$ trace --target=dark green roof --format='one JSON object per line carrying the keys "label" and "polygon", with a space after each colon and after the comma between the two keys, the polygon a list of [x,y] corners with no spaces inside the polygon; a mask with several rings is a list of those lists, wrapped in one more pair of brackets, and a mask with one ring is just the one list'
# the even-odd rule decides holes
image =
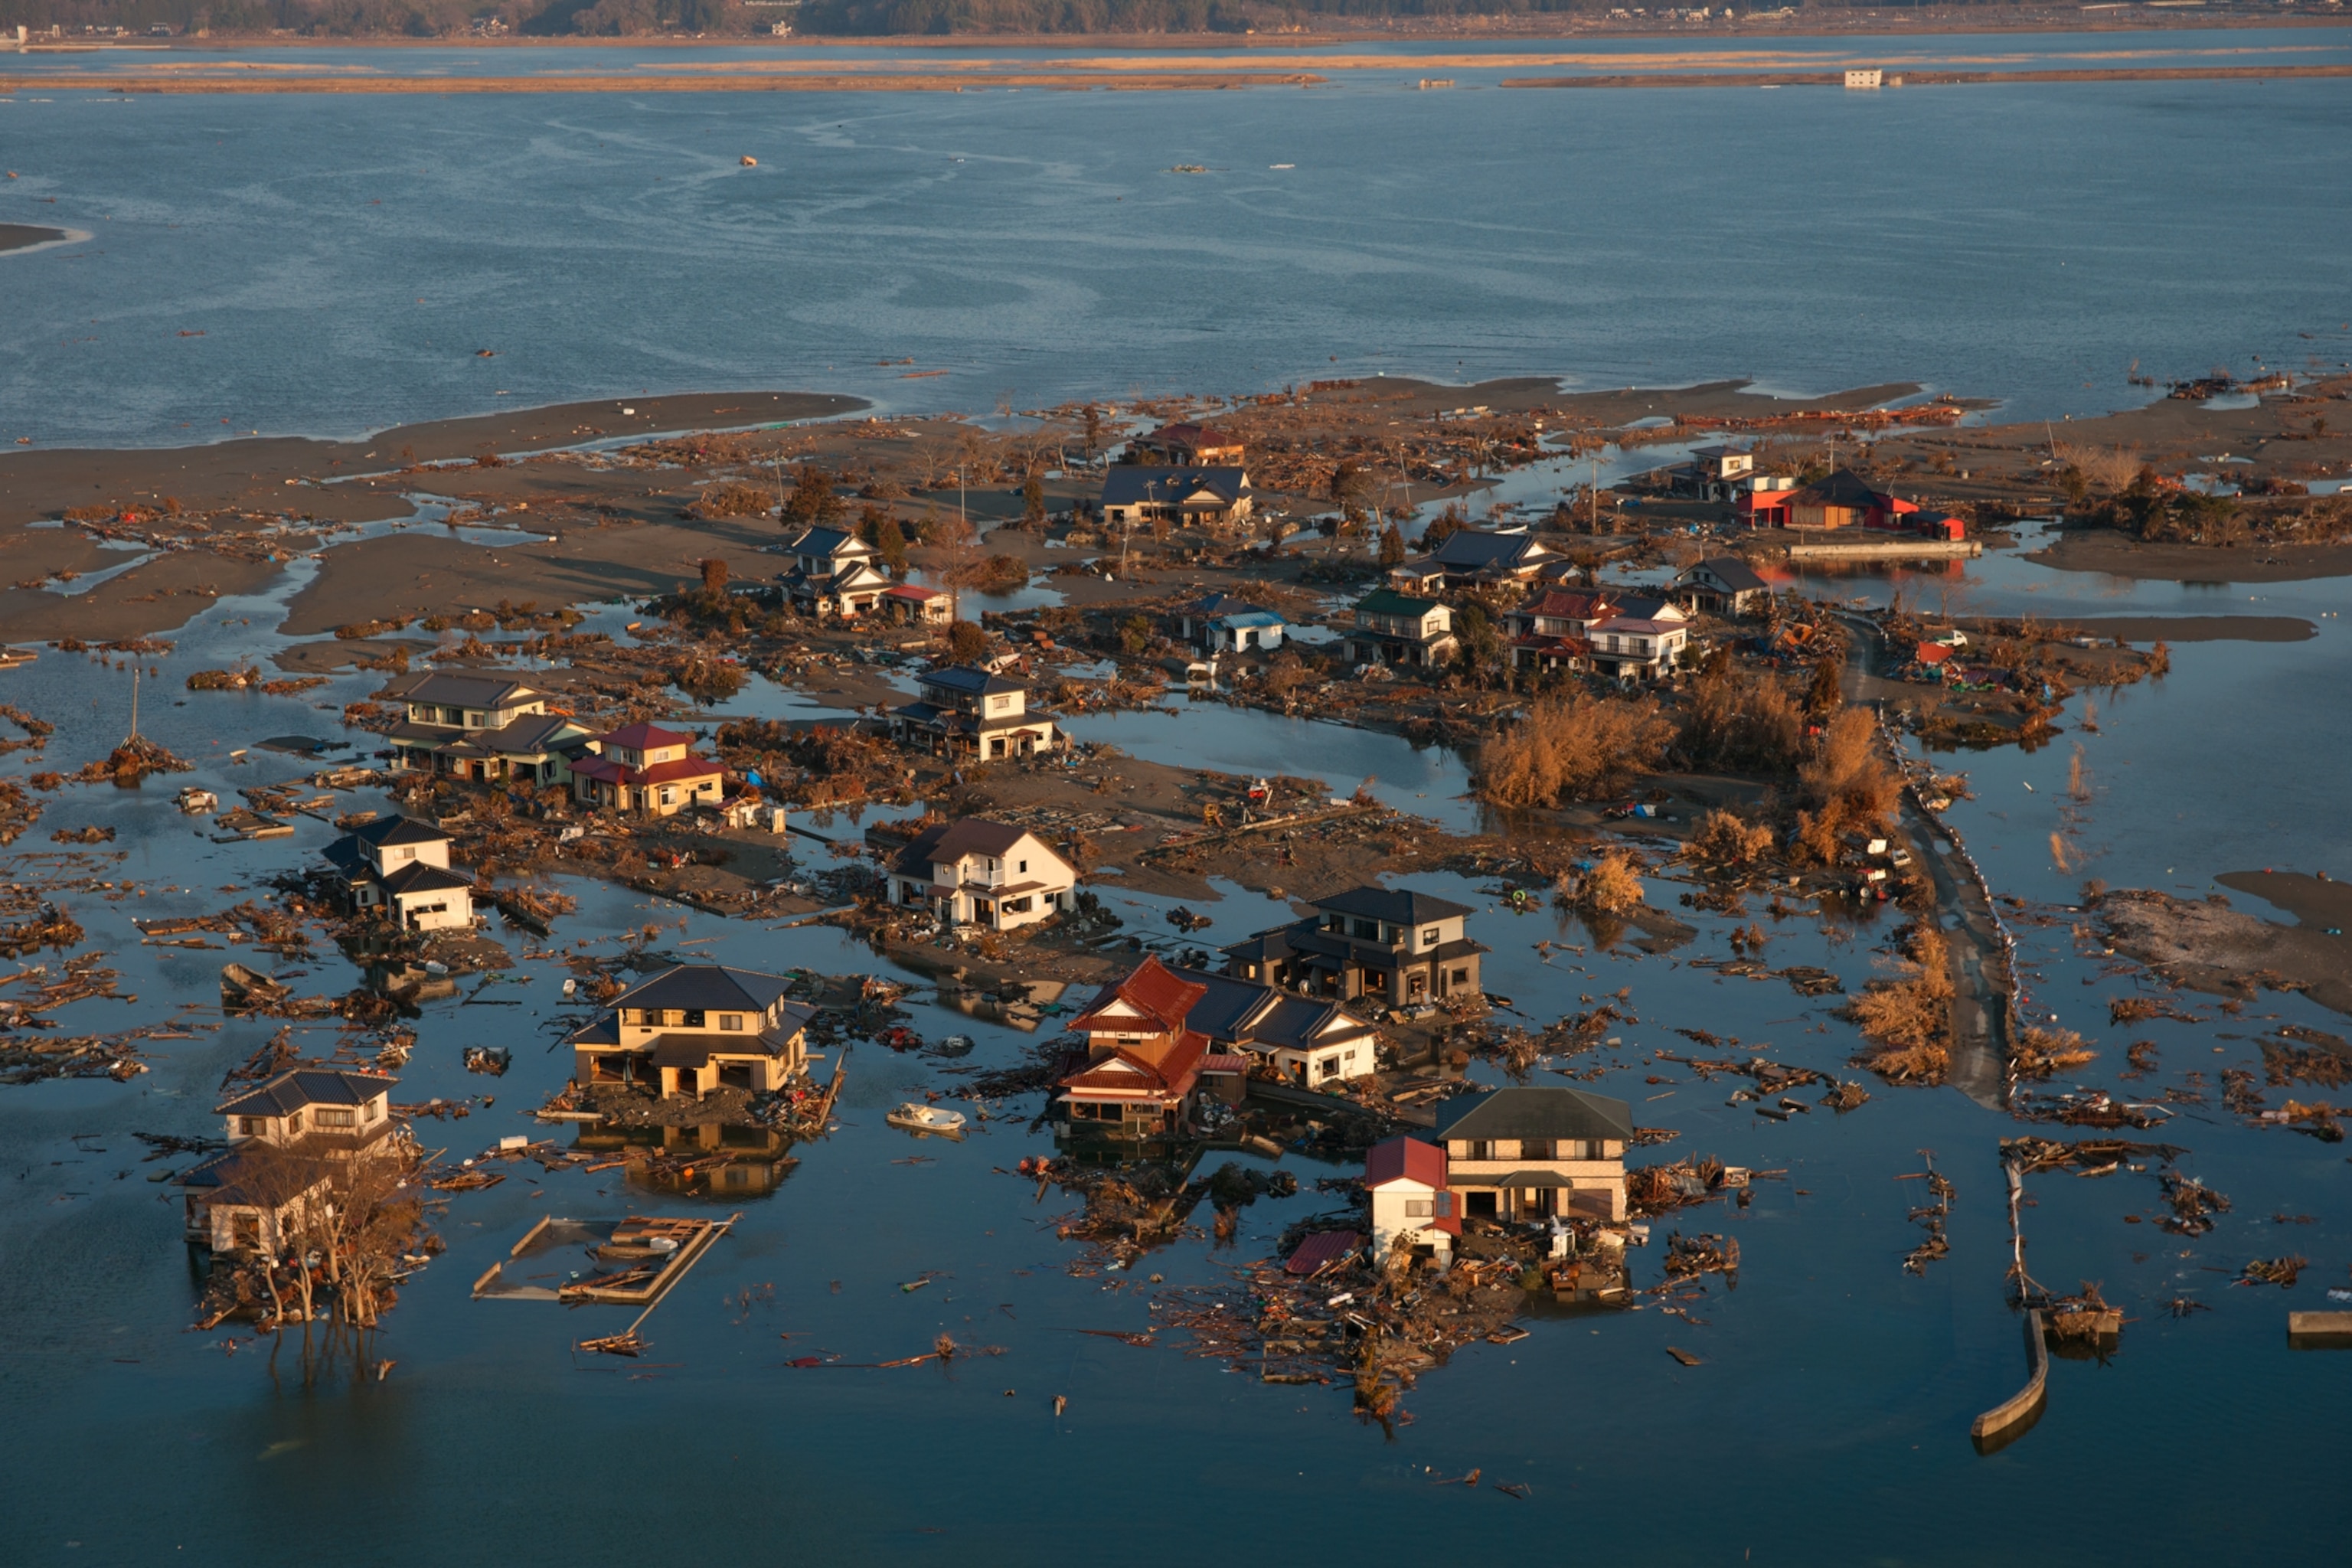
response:
{"label": "dark green roof", "polygon": [[1355,610],[1379,615],[1421,616],[1440,606],[1438,601],[1410,596],[1389,588],[1380,588],[1370,594],[1354,606]]}

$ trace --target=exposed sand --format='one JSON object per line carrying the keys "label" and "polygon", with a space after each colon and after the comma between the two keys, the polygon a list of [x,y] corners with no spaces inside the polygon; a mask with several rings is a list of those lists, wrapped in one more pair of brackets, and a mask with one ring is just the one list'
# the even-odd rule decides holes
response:
{"label": "exposed sand", "polygon": [[0,224],[0,253],[60,241],[68,237],[68,232],[63,229],[11,224]]}
{"label": "exposed sand", "polygon": [[[1998,71],[1958,71],[1906,68],[1899,71],[1901,87],[1965,85],[2053,85],[2137,80],[2273,79],[2352,77],[2352,65],[2279,65],[2268,66],[2124,67]],[[1778,71],[1669,72],[1507,79],[1499,85],[1516,89],[1843,87],[1842,71]]]}
{"label": "exposed sand", "polygon": [[2103,530],[2068,532],[2053,544],[2023,558],[2053,569],[2101,574],[2136,579],[2167,579],[2192,582],[2273,583],[2352,574],[2352,544],[2203,546],[2181,543],[2146,543],[2121,533]]}
{"label": "exposed sand", "polygon": [[[2314,1000],[2339,1013],[2352,1014],[2352,940],[2327,935],[2326,926],[2311,923],[2287,927],[2240,912],[2222,902],[2186,900],[2149,889],[2109,891],[2099,904],[2099,919],[2116,949],[2148,964],[2171,983],[2217,994],[2242,994],[2266,972],[2304,985]],[[2233,887],[2291,880],[2261,873],[2234,873],[2216,879]],[[2281,889],[2273,902],[2304,898],[2305,890]],[[2311,878],[2294,879],[2319,887]]]}
{"label": "exposed sand", "polygon": [[[2060,616],[2052,617],[2050,625],[2105,638],[2119,638],[2127,643],[2237,641],[2283,643],[2307,640],[2317,634],[2315,624],[2302,617],[2210,616]],[[1955,622],[1969,630],[2015,621],[2016,617],[1969,617]]]}

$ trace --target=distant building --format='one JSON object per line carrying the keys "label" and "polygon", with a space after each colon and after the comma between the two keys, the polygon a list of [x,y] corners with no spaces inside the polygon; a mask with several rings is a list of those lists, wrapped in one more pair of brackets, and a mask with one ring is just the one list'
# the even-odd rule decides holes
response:
{"label": "distant building", "polygon": [[516,779],[552,785],[567,782],[569,758],[578,753],[587,731],[565,715],[547,712],[547,693],[506,678],[430,672],[397,678],[377,693],[375,701],[403,705],[406,713],[389,733],[393,771],[438,773],[460,778],[490,781]]}
{"label": "distant building", "polygon": [[1447,1182],[1466,1215],[1514,1222],[1576,1215],[1618,1222],[1625,1217],[1624,1152],[1634,1135],[1629,1105],[1624,1100],[1564,1088],[1508,1088],[1451,1098],[1438,1106],[1435,1139],[1445,1150]]}
{"label": "distant building", "polygon": [[1069,908],[1076,881],[1076,868],[1033,833],[1017,826],[969,817],[926,829],[895,858],[892,866],[892,894],[895,904],[929,908],[946,924],[977,923],[1001,931],[1038,922]]}
{"label": "distant building", "polygon": [[321,852],[330,875],[354,912],[379,912],[402,930],[419,931],[472,926],[471,880],[450,868],[451,836],[434,825],[396,814],[363,825],[334,841]]}
{"label": "distant building", "polygon": [[215,1108],[225,1121],[229,1148],[182,1172],[173,1181],[183,1190],[187,1238],[217,1253],[264,1251],[274,1254],[284,1245],[286,1231],[306,1206],[325,1201],[339,1165],[388,1152],[396,1125],[389,1112],[388,1093],[396,1080],[388,1076],[344,1069],[305,1068],[282,1072]]}
{"label": "distant building", "polygon": [[724,771],[719,762],[692,752],[693,736],[642,721],[591,739],[593,753],[580,760],[572,767],[575,799],[597,808],[665,817],[698,805],[719,805],[723,796]]}
{"label": "distant building", "polygon": [[1451,626],[1451,609],[1435,600],[1414,597],[1387,587],[1371,592],[1353,606],[1353,624],[1343,642],[1350,662],[1429,668],[1449,661],[1458,644]]}
{"label": "distant building", "polygon": [[877,600],[877,608],[890,619],[918,625],[947,625],[953,617],[953,599],[943,591],[918,585],[901,584],[884,590]]}
{"label": "distant building", "polygon": [[1706,500],[1731,500],[1753,486],[1754,458],[1752,448],[1717,445],[1695,448],[1686,461],[1667,470],[1673,492]]}
{"label": "distant building", "polygon": [[1884,71],[1878,68],[1846,68],[1843,74],[1845,89],[1874,89],[1884,86]]}
{"label": "distant building", "polygon": [[1427,593],[1531,579],[1558,558],[1555,552],[1525,530],[1490,531],[1464,528],[1445,536],[1432,552],[1392,567],[1388,574],[1391,584],[1402,591]]}
{"label": "distant building", "polygon": [[626,1082],[646,1085],[662,1096],[699,1099],[717,1088],[735,1088],[755,1092],[777,1091],[807,1069],[805,1029],[817,1010],[785,999],[788,978],[719,965],[692,964],[673,967],[615,996],[603,1016],[572,1035],[575,1081],[583,1085]]}
{"label": "distant building", "polygon": [[1708,612],[1741,616],[1751,614],[1770,603],[1772,588],[1743,561],[1735,556],[1710,557],[1684,569],[1675,579],[1675,595],[1696,608]]}
{"label": "distant building", "polygon": [[827,527],[809,527],[787,538],[782,548],[794,562],[778,579],[785,596],[803,614],[848,619],[871,613],[893,581],[880,566],[875,548],[848,531]]}
{"label": "distant building", "polygon": [[1024,683],[973,666],[950,666],[917,676],[920,700],[894,710],[889,720],[893,737],[937,754],[987,760],[1020,759],[1056,749],[1058,730],[1051,714],[1028,710],[1030,689]]}
{"label": "distant building", "polygon": [[1686,616],[1677,608],[1668,605],[1666,611],[1648,616],[1624,613],[1592,626],[1588,635],[1591,665],[1597,670],[1615,676],[1620,681],[1661,678],[1678,668],[1687,647],[1691,629]]}
{"label": "distant building", "polygon": [[1244,461],[1244,447],[1240,436],[1217,426],[1180,422],[1131,440],[1130,447],[1139,462],[1147,461],[1168,467],[1238,466]]}
{"label": "distant building", "polygon": [[1105,473],[1099,504],[1104,523],[1116,529],[1163,521],[1215,528],[1247,522],[1254,510],[1254,495],[1245,470],[1239,467],[1216,467],[1113,465]]}
{"label": "distant building", "polygon": [[1574,670],[1588,667],[1591,654],[1590,631],[1594,625],[1615,617],[1621,611],[1616,598],[1602,590],[1541,585],[1504,617],[1513,668]]}
{"label": "distant building", "polygon": [[1465,935],[1469,908],[1432,895],[1367,885],[1309,900],[1316,913],[1303,921],[1266,930],[1223,950],[1228,975],[1345,1001],[1362,997],[1402,1009],[1481,991],[1480,958],[1488,949]]}
{"label": "distant building", "polygon": [[1281,646],[1287,625],[1282,616],[1222,592],[1188,604],[1178,612],[1181,639],[1210,652],[1272,651]]}

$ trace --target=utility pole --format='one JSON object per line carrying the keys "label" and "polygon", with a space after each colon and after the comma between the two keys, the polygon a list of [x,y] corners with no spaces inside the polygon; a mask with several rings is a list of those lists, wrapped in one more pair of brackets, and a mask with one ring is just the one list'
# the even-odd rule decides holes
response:
{"label": "utility pole", "polygon": [[133,699],[131,716],[130,739],[136,740],[139,734],[139,700],[141,670],[134,659],[131,668],[133,678]]}

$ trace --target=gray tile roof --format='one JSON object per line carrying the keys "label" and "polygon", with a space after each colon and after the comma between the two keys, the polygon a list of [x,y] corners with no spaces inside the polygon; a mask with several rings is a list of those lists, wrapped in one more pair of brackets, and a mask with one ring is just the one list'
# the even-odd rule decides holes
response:
{"label": "gray tile roof", "polygon": [[1390,889],[1367,885],[1310,900],[1315,908],[1346,915],[1383,921],[1400,926],[1417,926],[1449,918],[1466,916],[1474,912],[1470,907],[1407,889]]}
{"label": "gray tile roof", "polygon": [[1502,1088],[1485,1094],[1458,1096],[1440,1103],[1436,1110],[1436,1132],[1444,1140],[1501,1140],[1548,1139],[1629,1141],[1634,1132],[1628,1102],[1571,1088]]}
{"label": "gray tile roof", "polygon": [[333,1069],[291,1068],[216,1108],[216,1115],[282,1117],[312,1105],[357,1106],[388,1090],[397,1081],[389,1076]]}
{"label": "gray tile roof", "polygon": [[785,977],[719,965],[677,965],[621,994],[611,1005],[616,1007],[691,1010],[731,1009],[763,1010],[784,994],[791,982]]}

